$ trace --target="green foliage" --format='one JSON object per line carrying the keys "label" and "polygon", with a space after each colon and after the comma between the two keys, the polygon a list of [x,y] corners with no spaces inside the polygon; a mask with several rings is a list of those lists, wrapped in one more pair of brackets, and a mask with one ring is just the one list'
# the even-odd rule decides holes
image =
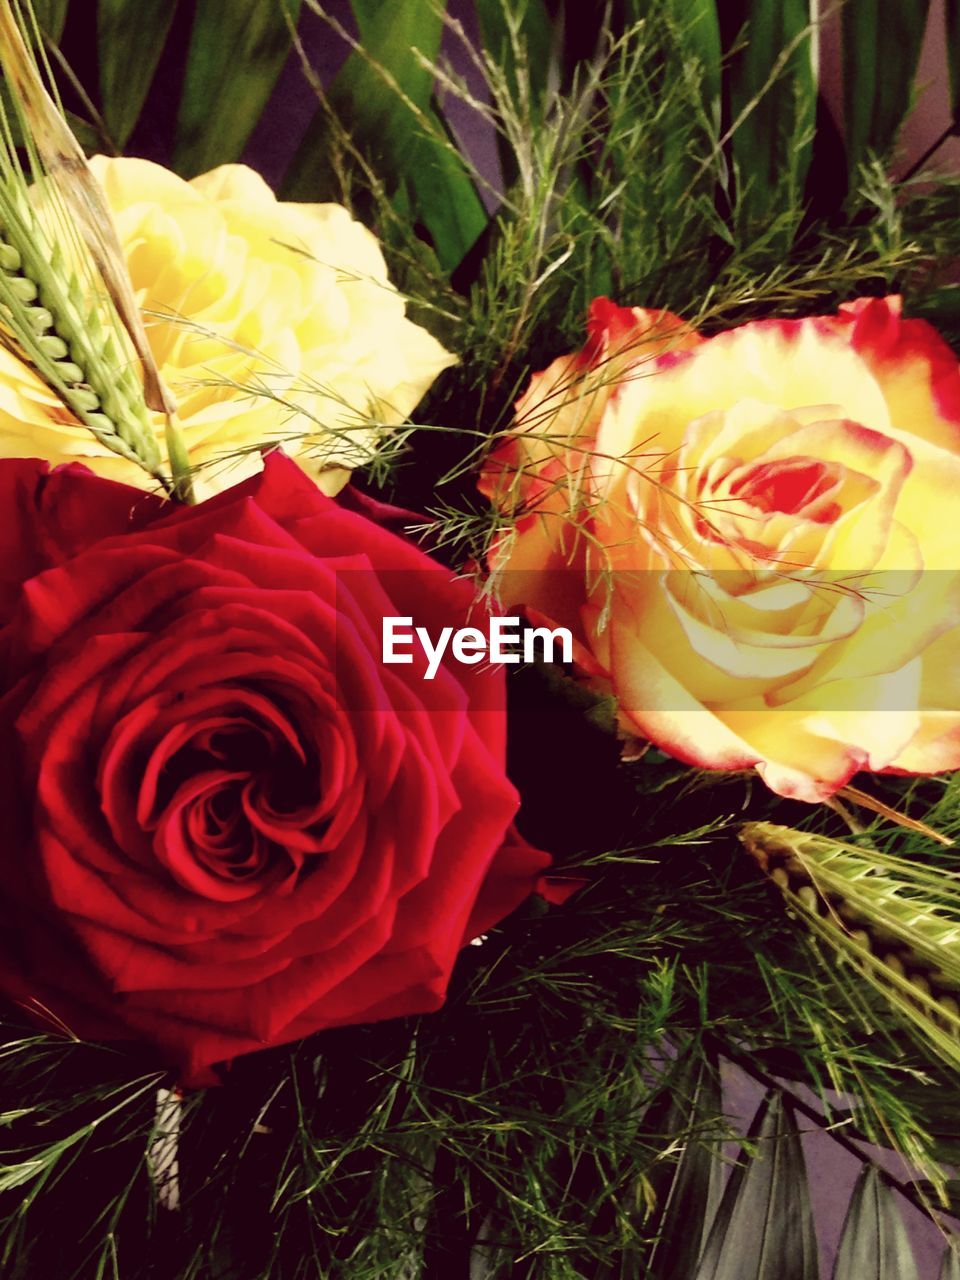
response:
{"label": "green foliage", "polygon": [[[144,384],[137,371],[132,332],[110,270],[115,258],[102,226],[106,216],[97,205],[95,184],[87,172],[82,152],[45,92],[46,62],[37,62],[30,45],[34,29],[30,4],[4,12],[0,62],[6,82],[23,86],[23,97],[0,98],[0,343],[28,364],[104,447],[137,464],[163,485],[168,483],[147,407]],[[140,320],[132,300],[129,309]]]}
{"label": "green foliage", "polygon": [[61,1187],[85,1180],[104,1166],[104,1151],[120,1156],[108,1165],[117,1180],[106,1188],[90,1223],[90,1239],[83,1239],[79,1230],[70,1266],[78,1275],[111,1274],[100,1269],[115,1249],[114,1231],[137,1189],[141,1205],[147,1181],[145,1155],[153,1124],[153,1099],[163,1075],[156,1071],[139,1073],[120,1057],[106,1049],[83,1045],[64,1036],[30,1033],[20,1036],[15,1026],[5,1022],[0,1064],[7,1098],[16,1098],[18,1105],[0,1114],[0,1186],[8,1205],[0,1248],[0,1268],[10,1277],[35,1276],[35,1219],[61,1203]]}
{"label": "green foliage", "polygon": [[[695,61],[700,74],[705,104],[709,111],[719,107],[723,74],[723,53],[716,0],[693,0],[689,3],[674,0],[664,8],[662,0],[628,0],[627,13],[630,20],[636,22],[644,19],[656,23],[667,17],[673,24],[682,26],[690,55]],[[779,47],[772,50],[771,67],[781,52]]]}
{"label": "green foliage", "polygon": [[804,188],[814,140],[818,76],[816,57],[816,29],[808,0],[753,0],[744,6],[746,22],[743,37],[729,59],[729,83],[732,162],[741,188],[738,203],[742,216],[755,225],[761,225],[786,206],[802,214]]}
{"label": "green foliage", "polygon": [[[767,71],[752,43],[739,46],[724,74],[740,105],[733,126],[722,134],[709,14],[664,0],[637,6],[638,19],[606,34],[594,58],[573,68],[565,91],[558,88],[564,64],[555,50],[543,70],[545,36],[536,7],[523,10],[524,21],[506,22],[507,7],[491,5],[481,26],[490,49],[465,48],[485,83],[485,94],[457,79],[444,63],[434,70],[447,95],[456,94],[499,139],[504,175],[513,175],[484,234],[452,275],[410,227],[416,204],[396,202],[396,173],[385,182],[381,162],[330,108],[325,117],[330,166],[338,176],[338,194],[374,223],[384,242],[394,277],[410,298],[412,314],[461,355],[460,366],[446,374],[419,413],[420,435],[409,442],[412,465],[394,474],[395,495],[406,505],[438,517],[451,560],[480,555],[496,521],[474,508],[473,473],[491,438],[508,426],[514,401],[533,370],[583,343],[583,318],[591,298],[606,293],[624,304],[669,308],[706,330],[764,315],[828,310],[856,293],[891,289],[924,296],[960,221],[938,219],[907,191],[902,196],[878,165],[865,170],[841,217],[813,218],[805,194],[812,101],[809,28],[794,9],[766,21],[764,49],[787,42]],[[352,62],[388,87],[393,73],[369,50],[353,49]],[[535,43],[537,62],[522,42],[525,31]],[[770,186],[771,165],[779,174],[775,191]]]}
{"label": "green foliage", "polygon": [[291,198],[304,199],[336,194],[337,170],[343,171],[343,160],[338,161],[338,139],[348,133],[351,150],[360,149],[401,210],[428,228],[439,263],[449,271],[460,261],[482,231],[487,218],[465,163],[448,137],[442,119],[431,105],[434,76],[430,68],[437,56],[443,24],[441,10],[420,0],[408,0],[388,6],[356,0],[352,5],[360,32],[360,42],[352,41],[343,28],[312,0],[307,5],[329,21],[332,30],[354,48],[327,92],[317,85],[322,106],[311,128],[305,134],[283,193]]}
{"label": "green foliage", "polygon": [[[939,1140],[926,1124],[954,1095],[947,1076],[877,1028],[869,991],[857,1008],[840,1003],[803,931],[790,927],[718,813],[740,814],[747,797],[741,780],[704,788],[667,762],[614,768],[610,751],[595,766],[607,780],[590,822],[608,838],[633,828],[640,840],[568,855],[566,869],[587,874],[590,883],[560,909],[532,903],[461,956],[447,1005],[435,1015],[319,1035],[297,1046],[240,1059],[217,1088],[187,1096],[179,1155],[181,1208],[175,1215],[154,1206],[146,1162],[156,1078],[145,1074],[141,1059],[43,1035],[11,1039],[0,1065],[8,1123],[1,1144],[51,1174],[13,1189],[0,1205],[14,1280],[73,1273],[82,1260],[116,1256],[118,1273],[131,1280],[212,1276],[264,1280],[467,1280],[470,1268],[492,1280],[582,1280],[583,1276],[692,1280],[816,1276],[794,1110],[870,1164],[869,1139],[879,1136],[922,1164],[928,1182],[897,1186],[930,1215],[939,1192]],[[773,1092],[748,1133],[718,1212],[718,1194],[732,1138],[718,1087],[718,1065],[726,1060]],[[845,1250],[863,1259],[898,1248],[880,1191],[856,1211]],[[574,758],[566,712],[557,757],[587,760],[606,739],[585,727]],[[528,824],[543,825],[554,808],[529,788]],[[705,825],[677,834],[679,807],[713,816]],[[760,815],[773,801],[757,794],[747,810]],[[924,857],[919,837],[907,836],[913,856]],[[960,813],[956,784],[948,799]]]}
{"label": "green foliage", "polygon": [[542,105],[552,81],[555,88],[559,85],[560,71],[558,64],[557,30],[544,0],[534,0],[516,9],[503,0],[477,0],[476,11],[481,40],[494,65],[501,69],[515,99],[528,92],[535,102]]}
{"label": "green foliage", "polygon": [[739,837],[810,928],[869,984],[882,993],[905,1026],[955,1069],[960,1063],[960,1009],[956,997],[960,990],[960,873],[946,866],[930,866],[822,836],[765,823],[747,824]]}
{"label": "green foliage", "polygon": [[[576,97],[616,41],[642,25],[649,43],[680,44],[681,57],[669,53],[656,87],[670,95],[677,77],[698,81],[696,111],[719,151],[702,173],[713,180],[719,236],[744,219],[763,240],[765,221],[778,223],[769,240],[788,250],[801,229],[805,179],[810,167],[836,178],[835,137],[816,118],[819,71],[817,9],[805,1],[740,0],[721,8],[714,0],[625,0],[611,7],[609,28],[596,13],[552,0],[475,0],[474,9],[482,46],[474,66],[501,80],[493,113],[505,183],[511,187],[517,178],[517,137],[503,134],[511,112],[536,130],[551,121],[562,97]],[[449,110],[458,77],[437,63],[444,23],[454,44],[459,30],[443,0],[407,0],[389,5],[353,0],[354,38],[319,0],[309,0],[303,11],[325,18],[344,64],[329,86],[318,85],[318,110],[283,185],[297,199],[329,199],[360,192],[373,169],[396,214],[421,230],[446,279],[460,265],[476,280],[478,261],[498,232],[483,203],[499,204],[506,191],[493,196],[450,130]],[[178,5],[98,0],[100,120],[93,85],[82,86],[91,146],[122,146],[154,99],[179,97],[172,165],[185,176],[239,157],[257,122],[265,116],[284,58],[298,52],[310,77],[309,52],[294,39],[301,0],[259,0],[254,4],[225,6],[213,0],[199,0],[192,17],[185,79],[150,86]],[[871,155],[889,155],[909,105],[929,2],[884,8],[874,0],[851,0],[843,6],[843,55],[848,169],[852,186]],[[45,0],[37,5],[41,26],[54,43],[61,38],[70,0]],[[956,6],[947,4],[948,62],[953,77],[958,64]],[[459,89],[483,111],[490,107],[474,78]],[[345,132],[350,145],[337,155]]]}
{"label": "green foliage", "polygon": [[269,97],[290,47],[290,37],[300,9],[300,0],[279,0],[269,3],[223,5],[219,0],[197,0],[182,97],[178,114],[178,136],[173,165],[187,177],[238,158]]}
{"label": "green foliage", "polygon": [[70,0],[34,0],[33,7],[41,30],[54,41],[59,39],[64,27]]}
{"label": "green foliage", "polygon": [[101,112],[112,141],[118,150],[123,148],[140,114],[177,7],[177,0],[98,0],[97,25]]}
{"label": "green foliage", "polygon": [[913,99],[915,77],[929,9],[929,0],[912,0],[910,4],[889,6],[880,0],[849,0],[842,7],[845,122],[849,166],[852,175],[871,153],[887,154],[892,147]]}

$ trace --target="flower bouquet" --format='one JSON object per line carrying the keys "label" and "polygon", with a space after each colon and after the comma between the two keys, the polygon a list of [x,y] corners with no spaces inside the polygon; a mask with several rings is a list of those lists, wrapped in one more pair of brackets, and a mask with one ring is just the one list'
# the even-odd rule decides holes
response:
{"label": "flower bouquet", "polygon": [[949,1280],[960,1275],[955,1174],[960,1145],[960,539],[950,496],[960,488],[960,182],[897,150],[931,48],[954,101],[960,68],[953,9],[915,3],[889,15],[863,0],[826,15],[803,3],[631,0],[597,9],[556,0],[366,3],[99,0],[93,42],[81,0],[0,0],[0,814],[5,834],[0,882],[0,1255],[5,1276],[247,1280]]}

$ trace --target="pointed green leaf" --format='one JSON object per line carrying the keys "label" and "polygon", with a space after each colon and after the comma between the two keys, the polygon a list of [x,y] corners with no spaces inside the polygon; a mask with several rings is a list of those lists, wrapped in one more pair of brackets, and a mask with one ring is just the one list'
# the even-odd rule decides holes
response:
{"label": "pointed green leaf", "polygon": [[[514,14],[520,51],[528,66],[530,83],[535,95],[541,95],[548,86],[551,64],[555,54],[555,27],[544,0],[531,0],[520,14]],[[508,0],[476,0],[475,9],[482,42],[485,49],[506,74],[510,83],[516,88],[517,62],[516,53],[507,16],[510,11]]]}
{"label": "pointed green leaf", "polygon": [[843,67],[846,139],[851,176],[866,158],[869,150],[885,154],[892,146],[911,104],[914,83],[931,0],[913,0],[909,3],[888,4],[886,0],[847,0],[842,9]]}
{"label": "pointed green leaf", "polygon": [[844,1224],[832,1280],[917,1280],[917,1270],[901,1215],[893,1194],[884,1184],[875,1168],[868,1166],[860,1177],[855,1188]]}
{"label": "pointed green leaf", "polygon": [[735,127],[731,143],[734,163],[739,177],[740,209],[745,216],[762,222],[783,206],[796,207],[809,169],[818,87],[818,69],[815,63],[816,44],[812,37],[810,0],[750,0],[745,8],[746,40],[731,59],[729,70],[730,115]]}
{"label": "pointed green leaf", "polygon": [[174,153],[174,168],[189,177],[221,163],[237,160],[264,108],[291,47],[290,24],[297,22],[301,0],[273,0],[269,3],[225,3],[221,0],[197,0],[177,125],[178,137]]}
{"label": "pointed green leaf", "polygon": [[[420,58],[432,63],[438,55],[443,23],[433,0],[397,0],[386,6],[375,0],[353,0],[362,49],[352,52],[327,92],[329,106],[388,187],[409,210],[410,221],[421,223],[429,232],[441,265],[452,270],[486,226],[487,214],[473,184],[432,103],[433,75]],[[322,110],[309,128],[283,185],[286,198],[303,200],[329,198],[335,189],[330,168],[330,134],[328,121]]]}
{"label": "pointed green leaf", "polygon": [[960,1254],[955,1244],[948,1244],[943,1254],[939,1276],[939,1280],[960,1280]]}
{"label": "pointed green leaf", "polygon": [[718,1070],[715,1064],[702,1061],[689,1090],[679,1080],[671,1092],[670,1105],[665,1108],[663,1127],[669,1133],[686,1131],[688,1136],[678,1161],[673,1167],[662,1163],[650,1178],[651,1188],[663,1205],[653,1226],[657,1233],[657,1240],[648,1259],[649,1274],[657,1280],[670,1280],[692,1274],[710,1229],[722,1192],[723,1166],[719,1153],[697,1137],[696,1128],[723,1114]]}
{"label": "pointed green leaf", "polygon": [[[685,48],[700,66],[705,99],[712,102],[719,96],[721,85],[722,49],[717,4],[717,0],[672,0],[671,11]],[[656,15],[664,9],[661,0],[629,0],[628,13],[631,20],[636,21],[646,18],[656,19]]]}
{"label": "pointed green leaf", "polygon": [[684,35],[702,70],[705,95],[711,100],[719,96],[721,79],[722,53],[716,0],[691,0],[681,7]]}
{"label": "pointed green leaf", "polygon": [[718,71],[722,53],[721,48],[717,0],[692,0],[685,8],[694,47],[699,49],[703,63],[711,67],[716,64]]}
{"label": "pointed green leaf", "polygon": [[818,1258],[804,1157],[792,1112],[779,1093],[770,1092],[761,1104],[747,1137],[757,1154],[743,1157],[729,1180],[699,1266],[694,1280],[819,1280]]}
{"label": "pointed green leaf", "polygon": [[122,148],[135,126],[154,75],[177,5],[177,0],[99,0],[97,14],[98,52],[102,113],[114,141]]}
{"label": "pointed green leaf", "polygon": [[55,42],[59,41],[64,28],[69,0],[33,0],[33,8],[39,27],[44,34]]}

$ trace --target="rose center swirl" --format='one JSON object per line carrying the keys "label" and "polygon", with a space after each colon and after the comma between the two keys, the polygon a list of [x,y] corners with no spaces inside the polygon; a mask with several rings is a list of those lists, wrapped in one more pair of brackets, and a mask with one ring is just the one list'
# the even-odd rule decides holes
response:
{"label": "rose center swirl", "polygon": [[152,832],[154,853],[177,881],[209,897],[239,897],[298,878],[309,855],[320,853],[327,820],[323,815],[322,770],[318,750],[299,733],[294,720],[281,706],[258,698],[253,706],[230,706],[169,727],[156,742],[143,773],[138,812],[141,828]]}

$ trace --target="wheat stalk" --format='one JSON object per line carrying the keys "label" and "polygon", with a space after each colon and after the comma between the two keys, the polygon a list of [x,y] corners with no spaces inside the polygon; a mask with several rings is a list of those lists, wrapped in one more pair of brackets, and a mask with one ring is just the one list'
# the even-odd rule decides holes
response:
{"label": "wheat stalk", "polygon": [[88,290],[68,264],[61,246],[48,240],[35,213],[2,183],[0,189],[0,294],[2,337],[15,354],[26,360],[104,446],[142,466],[158,480],[165,481],[159,449],[140,381],[127,353],[120,351],[116,334],[105,328],[99,307],[89,301]]}
{"label": "wheat stalk", "polygon": [[960,873],[944,868],[934,868],[818,835],[768,823],[750,823],[740,830],[740,841],[813,932],[841,954],[953,1068],[960,1065]]}
{"label": "wheat stalk", "polygon": [[[168,455],[175,463],[179,456],[171,403],[163,391],[149,351],[105,201],[52,93],[48,92],[30,46],[40,38],[28,0],[0,0],[0,61],[13,106],[12,119],[0,97],[0,341],[32,367],[84,426],[107,448],[143,468],[166,489],[189,497],[175,464],[172,478],[161,455],[148,402],[167,414]],[[26,154],[26,165],[21,161],[18,142]]]}

